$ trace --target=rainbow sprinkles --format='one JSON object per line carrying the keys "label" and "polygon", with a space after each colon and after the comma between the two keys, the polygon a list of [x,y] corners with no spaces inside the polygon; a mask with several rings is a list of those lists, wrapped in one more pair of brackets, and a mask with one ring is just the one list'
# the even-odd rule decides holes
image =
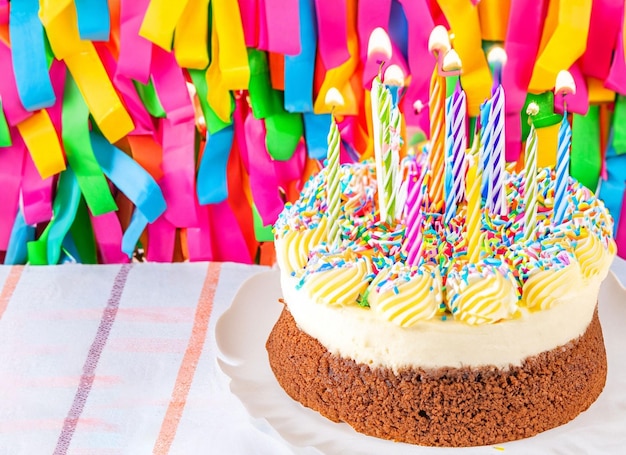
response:
{"label": "rainbow sprinkles", "polygon": [[[402,159],[384,159],[384,155],[399,152],[389,143],[381,143],[374,161],[340,165],[339,173],[339,213],[327,204],[328,173],[325,168],[307,182],[298,201],[285,207],[274,227],[278,263],[282,271],[297,280],[297,288],[319,304],[359,306],[373,311],[378,317],[405,328],[427,320],[452,320],[471,325],[481,325],[522,318],[529,313],[549,309],[571,298],[571,283],[604,279],[617,248],[612,237],[613,223],[602,201],[567,173],[570,133],[567,113],[563,118],[556,169],[536,168],[536,137],[532,124],[523,163],[504,164],[504,130],[501,109],[504,93],[497,83],[492,98],[483,104],[485,124],[474,131],[471,148],[466,149],[466,111],[460,86],[446,102],[447,109],[430,118],[445,123],[431,126],[436,139],[411,151]],[[381,202],[389,198],[388,182],[380,177],[380,171],[404,179],[394,186],[395,211],[390,212],[384,201],[381,214]],[[433,81],[440,84],[441,54],[452,49],[439,29],[434,47],[439,55]],[[373,121],[380,129],[382,138],[391,137],[390,112],[379,113]],[[557,81],[556,94],[561,97],[576,90],[565,72]],[[374,86],[378,100],[390,89],[378,76]],[[340,232],[333,243],[328,238],[329,222]],[[433,147],[446,155],[445,160],[433,159]],[[530,114],[536,113],[537,106],[530,105]],[[444,144],[438,144],[444,131]],[[442,186],[444,194],[432,185]]]}
{"label": "rainbow sprinkles", "polygon": [[[394,85],[379,73],[372,88],[372,123],[379,131],[373,160],[341,165],[338,171],[323,170],[308,181],[297,201],[286,206],[273,227],[284,307],[266,342],[270,365],[279,384],[292,398],[332,420],[346,422],[361,433],[395,441],[434,446],[485,446],[529,437],[573,420],[596,400],[606,383],[607,361],[597,304],[600,286],[616,253],[612,220],[602,201],[569,174],[570,130],[568,115],[562,117],[554,169],[542,166],[536,158],[543,110],[531,101],[527,107],[530,129],[521,162],[505,163],[505,93],[498,74],[507,59],[502,49],[488,52],[496,75],[490,98],[483,101],[477,120],[468,115],[471,105],[459,83],[444,76],[462,71],[462,64],[442,27],[434,30],[429,46],[436,60],[428,103],[414,101],[414,106],[430,108],[430,141],[405,152],[391,138],[398,128],[387,104],[375,102],[393,96]],[[567,110],[567,95],[576,91],[571,77],[561,72],[554,92]],[[330,198],[340,212],[331,216]],[[330,242],[327,232],[340,233]],[[397,178],[390,188],[388,175]]]}

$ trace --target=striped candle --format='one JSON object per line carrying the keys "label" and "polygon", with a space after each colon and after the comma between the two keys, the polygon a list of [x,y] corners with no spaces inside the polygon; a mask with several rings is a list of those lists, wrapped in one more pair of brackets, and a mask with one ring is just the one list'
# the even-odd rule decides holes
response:
{"label": "striped candle", "polygon": [[396,219],[396,214],[400,211],[402,207],[398,207],[398,195],[400,182],[398,176],[400,168],[400,148],[402,144],[401,132],[402,128],[402,117],[398,103],[400,99],[402,87],[404,86],[404,74],[402,70],[398,65],[392,64],[385,70],[384,77],[384,83],[391,98],[392,105],[390,115],[390,124],[383,144],[385,148],[385,153],[383,161],[385,170],[384,181],[385,196],[387,201],[387,223],[393,223]]}
{"label": "striped candle", "polygon": [[388,134],[385,134],[383,165],[384,165],[384,189],[387,212],[387,216],[385,220],[389,223],[394,222],[396,212],[398,175],[399,167],[399,152],[401,137],[400,138],[401,124],[401,114],[397,104],[391,109],[390,120],[390,124],[388,130]]}
{"label": "striped candle", "polygon": [[328,136],[328,158],[327,165],[326,186],[328,210],[328,221],[327,225],[328,235],[328,244],[334,247],[338,246],[340,242],[340,227],[338,222],[341,211],[340,164],[340,136],[338,127],[334,117],[335,116],[331,116],[331,124]]}
{"label": "striped candle", "polygon": [[524,239],[526,240],[531,239],[535,236],[537,214],[537,134],[534,125],[531,120],[530,132],[526,142],[525,155],[525,182],[524,195],[525,207],[524,226],[525,230]]}
{"label": "striped candle", "polygon": [[501,215],[508,215],[508,209],[505,190],[505,132],[504,128],[505,120],[505,104],[504,91],[502,86],[498,85],[492,98],[488,126],[490,133],[485,147],[488,151],[489,159],[488,170],[489,168],[489,180],[486,204],[491,213]]}
{"label": "striped candle", "polygon": [[431,174],[428,191],[431,212],[439,212],[443,209],[444,199],[444,179],[445,171],[444,167],[445,149],[445,78],[439,75],[437,66],[431,78],[429,99],[430,119],[430,142],[429,167]]}
{"label": "striped candle", "polygon": [[445,214],[444,219],[445,223],[449,223],[452,218],[456,215],[457,205],[464,197],[464,184],[466,167],[465,158],[465,151],[467,146],[466,125],[466,97],[464,92],[458,85],[453,95],[446,100],[446,149],[445,172]]}
{"label": "striped candle", "polygon": [[[489,168],[490,160],[490,150],[486,147],[481,147],[479,152],[478,165],[478,169],[482,176],[481,183],[481,193],[483,198],[487,199],[488,195],[488,189],[491,172]],[[480,129],[480,139],[482,144],[490,143],[490,138],[493,130],[492,125],[489,124],[489,119],[491,108],[491,99],[489,99],[480,106],[480,116],[476,121],[480,120],[481,125],[486,125]]]}
{"label": "striped candle", "polygon": [[556,167],[554,203],[553,218],[553,224],[558,225],[562,223],[564,219],[567,206],[567,191],[569,176],[570,150],[572,134],[571,127],[568,120],[566,110],[560,125],[558,136],[558,143]]}
{"label": "striped candle", "polygon": [[390,164],[392,161],[390,151],[390,147],[391,135],[390,131],[391,113],[391,94],[387,88],[383,85],[379,75],[373,79],[371,95],[374,151],[376,168],[377,182],[377,189],[380,219],[384,221],[389,221],[390,213],[392,217],[394,213],[389,211],[389,200],[394,193],[393,180],[393,170]]}
{"label": "striped candle", "polygon": [[425,201],[427,186],[425,180],[426,168],[422,166],[418,166],[415,157],[410,157],[407,175],[407,197],[405,207],[405,223],[406,227],[405,238],[403,248],[407,255],[406,261],[409,266],[418,266],[421,257],[423,233],[423,223],[424,215],[423,204]]}
{"label": "striped candle", "polygon": [[[474,158],[477,163],[477,168],[476,177],[481,183],[481,205],[484,198],[483,195],[483,186],[486,179],[488,180],[489,176],[485,177],[487,163],[483,165],[482,159],[485,155],[482,139],[483,130],[482,129],[480,119],[477,119],[475,127],[474,138],[471,148],[468,153],[474,156]],[[466,154],[466,166],[469,170],[469,164],[468,160],[469,158]],[[467,184],[466,186],[466,192],[467,190]],[[467,197],[467,191],[466,193],[466,199]]]}
{"label": "striped candle", "polygon": [[466,187],[467,208],[466,221],[467,256],[470,263],[477,263],[480,256],[480,244],[482,221],[482,210],[481,206],[482,200],[481,190],[482,182],[481,167],[479,161],[479,151],[481,148],[479,134],[476,134],[473,142],[472,149],[468,152],[467,161],[469,166],[465,183]]}

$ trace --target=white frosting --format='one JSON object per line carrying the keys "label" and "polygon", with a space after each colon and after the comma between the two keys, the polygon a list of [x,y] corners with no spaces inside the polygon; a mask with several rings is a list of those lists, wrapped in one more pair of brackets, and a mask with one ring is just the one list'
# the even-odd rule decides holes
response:
{"label": "white frosting", "polygon": [[525,359],[566,344],[585,332],[593,316],[602,276],[595,275],[579,284],[578,291],[565,296],[564,301],[547,310],[527,313],[520,319],[505,320],[494,324],[476,326],[453,320],[433,319],[421,322],[409,328],[401,328],[390,322],[382,320],[370,309],[356,306],[331,306],[314,302],[305,291],[296,289],[297,279],[283,272],[280,276],[284,299],[299,328],[316,339],[333,354],[375,367],[388,367],[397,372],[406,367],[429,368],[471,366],[475,367],[492,365],[501,368],[521,365]]}

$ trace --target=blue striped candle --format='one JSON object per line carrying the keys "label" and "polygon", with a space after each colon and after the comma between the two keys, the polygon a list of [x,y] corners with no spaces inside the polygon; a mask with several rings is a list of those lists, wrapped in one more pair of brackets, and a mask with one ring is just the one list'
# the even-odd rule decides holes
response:
{"label": "blue striped candle", "polygon": [[489,143],[484,145],[489,151],[489,163],[488,167],[490,174],[486,204],[491,213],[502,215],[508,215],[508,208],[505,191],[505,133],[504,129],[505,119],[505,114],[504,110],[505,106],[504,91],[502,86],[498,85],[492,98],[489,120],[488,124],[491,125],[491,133],[489,137]]}
{"label": "blue striped candle", "polygon": [[566,110],[560,125],[558,136],[558,143],[556,167],[556,174],[554,184],[555,193],[554,194],[554,200],[553,221],[554,225],[558,225],[562,223],[565,217],[567,206],[567,192],[569,177],[570,149],[572,134],[571,127],[568,120]]}

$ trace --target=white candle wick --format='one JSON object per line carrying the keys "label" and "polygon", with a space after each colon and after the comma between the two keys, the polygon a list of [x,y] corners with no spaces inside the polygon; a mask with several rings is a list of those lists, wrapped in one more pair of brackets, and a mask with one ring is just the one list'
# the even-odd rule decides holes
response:
{"label": "white candle wick", "polygon": [[427,107],[428,103],[426,104],[424,104],[421,100],[417,100],[413,103],[413,107],[414,111],[418,114],[422,112],[425,107]]}
{"label": "white candle wick", "polygon": [[530,102],[526,110],[527,115],[532,116],[536,115],[538,114],[540,109],[539,108],[538,104],[534,102]]}

